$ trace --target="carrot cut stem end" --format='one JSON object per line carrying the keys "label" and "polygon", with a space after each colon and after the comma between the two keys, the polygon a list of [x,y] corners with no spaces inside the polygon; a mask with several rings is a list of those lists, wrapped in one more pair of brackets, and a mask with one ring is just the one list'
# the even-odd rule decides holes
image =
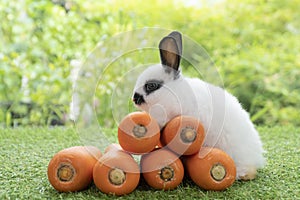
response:
{"label": "carrot cut stem end", "polygon": [[132,131],[135,137],[140,138],[144,137],[145,136],[147,132],[147,128],[143,125],[137,124],[139,125],[135,125]]}
{"label": "carrot cut stem end", "polygon": [[73,178],[75,174],[75,170],[73,166],[69,164],[64,164],[60,166],[57,171],[57,177],[58,177],[60,181],[65,182],[71,181]]}
{"label": "carrot cut stem end", "polygon": [[193,143],[191,142],[195,141],[197,134],[196,130],[194,128],[188,127],[186,127],[182,129],[180,135],[181,140],[185,143]]}
{"label": "carrot cut stem end", "polygon": [[210,173],[213,179],[217,181],[221,181],[225,178],[226,174],[226,170],[224,166],[223,165],[218,163],[218,164],[213,165],[210,171]]}
{"label": "carrot cut stem end", "polygon": [[173,179],[174,175],[174,171],[172,167],[168,166],[164,167],[160,170],[160,178],[165,181],[165,182],[170,181]]}
{"label": "carrot cut stem end", "polygon": [[111,169],[108,176],[109,176],[109,180],[112,184],[116,185],[120,185],[123,184],[126,178],[126,175],[124,171],[120,169],[116,168],[112,169]]}

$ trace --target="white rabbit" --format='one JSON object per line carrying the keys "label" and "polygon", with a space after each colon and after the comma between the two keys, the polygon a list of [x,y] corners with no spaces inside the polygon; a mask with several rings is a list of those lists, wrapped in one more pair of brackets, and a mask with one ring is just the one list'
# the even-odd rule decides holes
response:
{"label": "white rabbit", "polygon": [[196,78],[187,78],[182,75],[179,68],[182,51],[182,41],[180,32],[174,31],[160,41],[159,47],[160,51],[161,64],[154,65],[147,68],[138,78],[134,89],[133,100],[137,107],[149,113],[157,120],[161,129],[170,120],[179,115],[187,115],[197,117],[202,123],[206,132],[204,146],[215,147],[219,148],[223,150],[232,157],[235,162],[237,170],[237,179],[249,180],[255,178],[258,168],[262,168],[265,162],[262,145],[259,135],[250,119],[248,114],[242,107],[236,98],[221,88],[210,84]]}

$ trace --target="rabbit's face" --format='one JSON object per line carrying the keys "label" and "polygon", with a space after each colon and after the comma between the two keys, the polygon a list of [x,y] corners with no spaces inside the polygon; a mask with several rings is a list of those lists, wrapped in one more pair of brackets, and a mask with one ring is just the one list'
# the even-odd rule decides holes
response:
{"label": "rabbit's face", "polygon": [[142,110],[149,111],[149,107],[156,104],[168,93],[170,93],[169,85],[174,81],[180,77],[180,72],[159,64],[148,67],[138,78],[134,90],[133,96],[133,100],[136,106],[142,109]]}

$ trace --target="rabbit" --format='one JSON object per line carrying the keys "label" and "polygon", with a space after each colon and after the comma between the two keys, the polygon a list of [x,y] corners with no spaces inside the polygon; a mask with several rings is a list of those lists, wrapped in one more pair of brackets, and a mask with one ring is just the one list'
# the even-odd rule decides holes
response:
{"label": "rabbit", "polygon": [[203,81],[197,78],[190,78],[183,76],[180,70],[180,63],[182,52],[182,34],[176,31],[174,31],[162,39],[159,44],[159,50],[161,63],[152,65],[145,69],[138,77],[135,84],[132,98],[134,103],[137,108],[147,112],[156,119],[161,129],[165,126],[167,122],[179,115],[186,115],[195,117],[203,124],[206,134],[203,146],[214,147],[221,149],[231,156],[235,163],[236,167],[236,180],[251,180],[255,178],[257,174],[257,169],[262,168],[265,164],[264,152],[261,140],[258,133],[250,119],[249,115],[242,107],[237,98],[232,95],[222,88]]}

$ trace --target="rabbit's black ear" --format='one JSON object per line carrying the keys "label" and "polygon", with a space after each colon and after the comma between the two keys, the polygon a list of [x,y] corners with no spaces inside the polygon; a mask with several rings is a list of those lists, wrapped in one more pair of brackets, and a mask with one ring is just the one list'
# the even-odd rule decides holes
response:
{"label": "rabbit's black ear", "polygon": [[159,45],[160,52],[161,62],[164,66],[167,66],[173,68],[174,70],[178,70],[180,62],[180,58],[181,58],[178,46],[176,41],[174,37],[168,36],[162,39]]}
{"label": "rabbit's black ear", "polygon": [[179,51],[179,55],[182,56],[182,37],[181,33],[177,31],[174,31],[170,33],[169,36],[174,38],[176,41],[177,46]]}

